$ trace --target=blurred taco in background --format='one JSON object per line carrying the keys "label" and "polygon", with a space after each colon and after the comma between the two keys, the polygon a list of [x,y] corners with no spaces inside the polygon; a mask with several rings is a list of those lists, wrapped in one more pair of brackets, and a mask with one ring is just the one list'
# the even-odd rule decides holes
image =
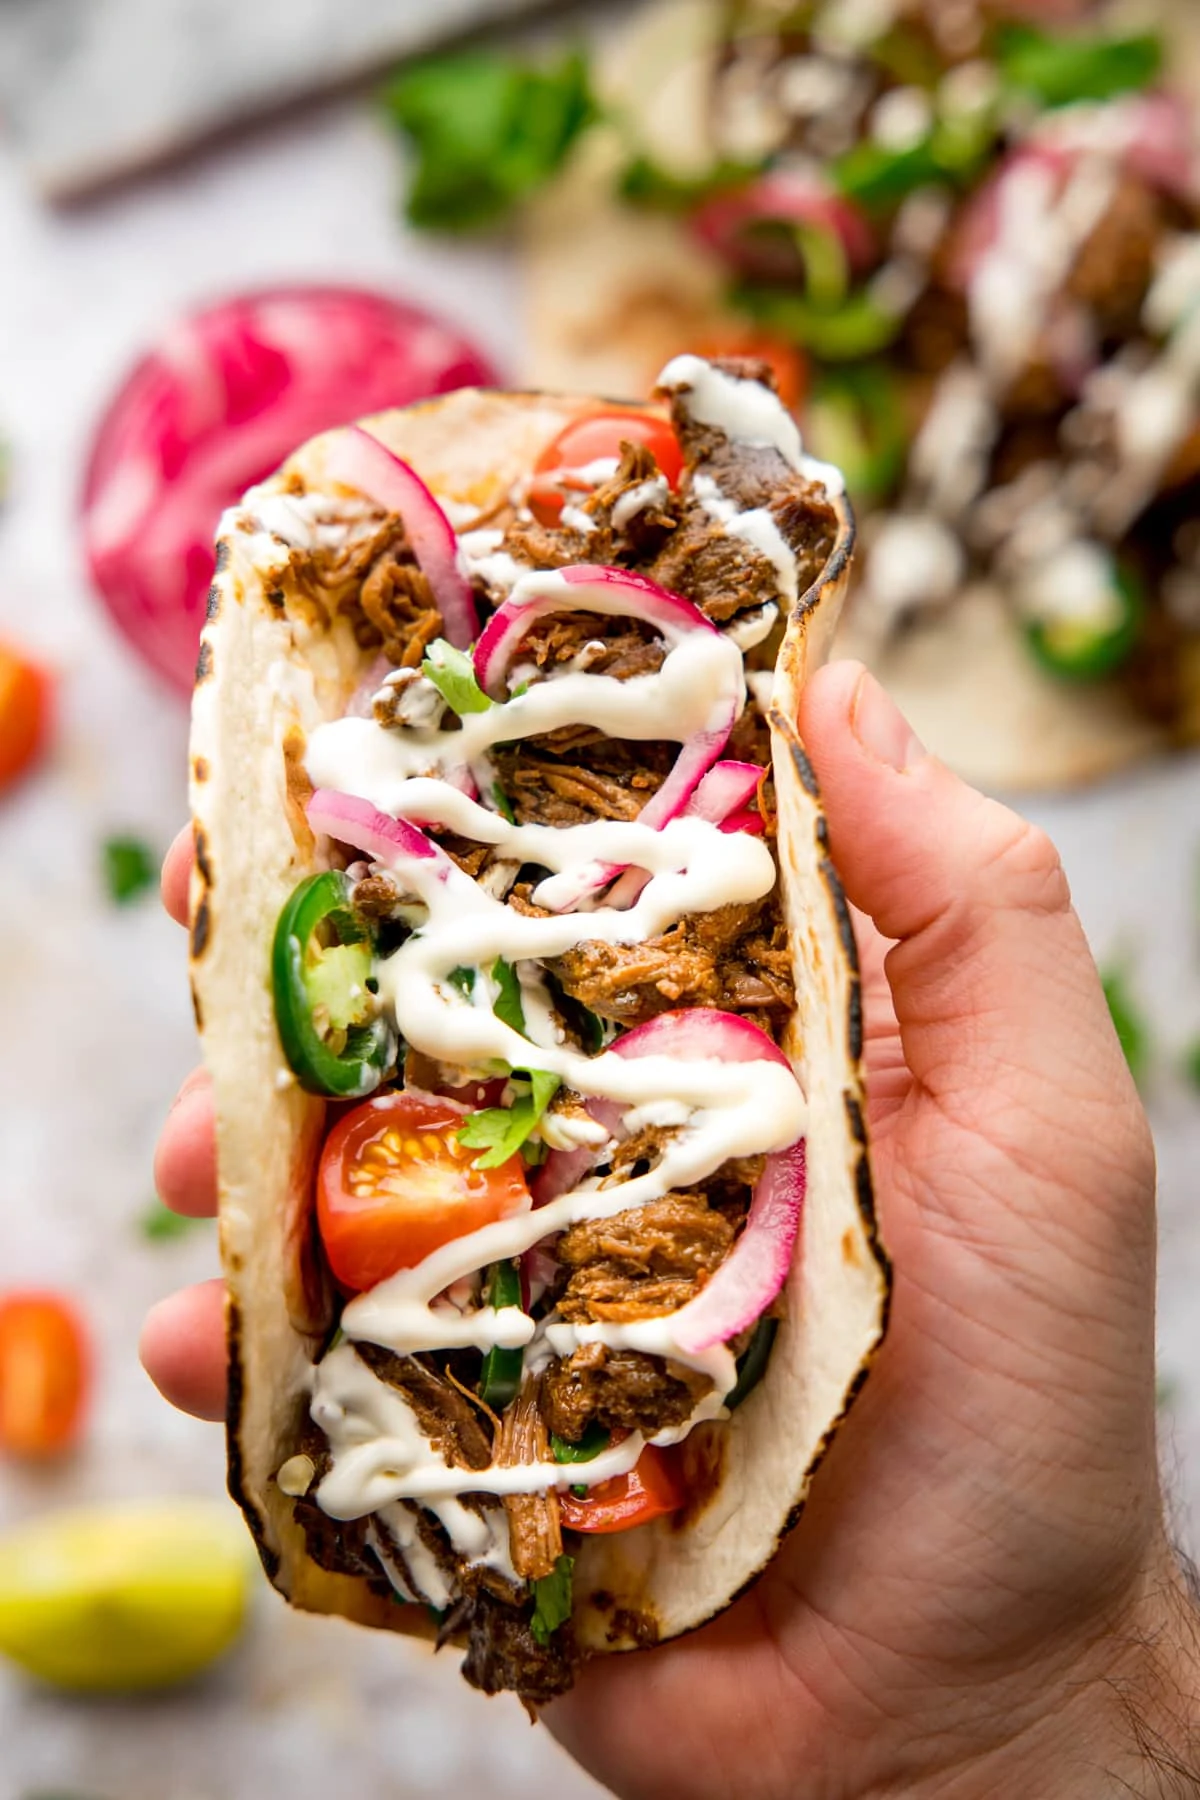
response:
{"label": "blurred taco in background", "polygon": [[465,1647],[467,1680],[538,1706],[569,1687],[583,1658],[669,1639],[713,1617],[760,1572],[791,1522],[884,1332],[889,1272],[875,1233],[860,1076],[862,1021],[853,938],[794,718],[806,672],[827,653],[849,568],[854,526],[836,471],[810,460],[765,368],[680,356],[663,371],[656,404],[615,408],[587,398],[466,391],[315,439],[225,518],[194,701],[192,982],[217,1111],[222,1254],[229,1284],[230,1478],[274,1584],[297,1606]]}
{"label": "blurred taco in background", "polygon": [[1200,738],[1200,201],[1191,107],[1161,84],[1196,72],[1198,24],[1185,8],[1166,12],[1160,33],[1122,26],[1117,8],[1079,3],[934,5],[931,0],[780,5],[767,0],[674,0],[638,21],[602,71],[613,112],[535,209],[527,237],[535,371],[594,370],[616,392],[639,386],[665,332],[672,342],[730,346],[748,335],[788,374],[813,451],[840,462],[864,518],[862,567],[840,647],[873,663],[934,749],[987,786],[1048,786],[1095,777],[1156,749]]}

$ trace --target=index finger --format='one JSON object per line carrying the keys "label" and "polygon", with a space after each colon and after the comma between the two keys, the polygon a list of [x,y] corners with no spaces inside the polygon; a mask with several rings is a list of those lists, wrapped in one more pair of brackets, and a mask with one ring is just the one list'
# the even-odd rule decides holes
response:
{"label": "index finger", "polygon": [[194,852],[192,827],[188,825],[179,832],[167,853],[163,863],[161,875],[161,894],[164,907],[171,918],[181,925],[187,925],[189,909],[189,889]]}

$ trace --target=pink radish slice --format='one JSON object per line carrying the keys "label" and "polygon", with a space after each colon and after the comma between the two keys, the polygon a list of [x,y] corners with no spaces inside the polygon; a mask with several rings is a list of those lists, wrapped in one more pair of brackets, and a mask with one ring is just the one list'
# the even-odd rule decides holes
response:
{"label": "pink radish slice", "polygon": [[[786,1281],[799,1228],[806,1187],[806,1145],[804,1140],[769,1157],[755,1191],[745,1226],[732,1251],[699,1295],[672,1317],[672,1333],[682,1350],[696,1355],[734,1337],[756,1321],[777,1296]],[[787,1059],[765,1032],[742,1017],[712,1009],[698,1008],[661,1015],[627,1034],[612,1047],[620,1056],[675,1055],[682,1061],[704,1058],[725,1062],[770,1061],[787,1066]]]}
{"label": "pink radish slice", "polygon": [[102,419],[91,450],[82,503],[83,545],[93,579],[116,622],[145,659],[180,690],[190,692],[205,601],[212,577],[214,535],[222,512],[308,438],[348,420],[466,385],[494,383],[494,371],[466,338],[421,311],[383,295],[332,286],[296,286],[233,298],[176,323],[138,364]]}
{"label": "pink radish slice", "polygon": [[[682,811],[683,817],[697,817],[720,826],[725,832],[741,831],[761,836],[764,825],[759,813],[742,808],[756,790],[764,772],[758,765],[730,760],[716,763],[699,783]],[[619,911],[632,906],[650,878],[645,871],[630,867],[607,895],[607,904]]]}
{"label": "pink radish slice", "polygon": [[[531,1193],[535,1207],[541,1207],[578,1185],[592,1167],[606,1152],[606,1144],[595,1146],[581,1146],[577,1149],[551,1152],[531,1182]],[[610,1138],[617,1133],[623,1109],[618,1103],[600,1098],[591,1098],[585,1104],[590,1115],[609,1132]]]}
{"label": "pink radish slice", "polygon": [[761,1317],[786,1283],[799,1230],[807,1180],[805,1140],[800,1140],[794,1147],[769,1157],[755,1190],[745,1225],[731,1252],[702,1291],[673,1317],[672,1332],[682,1351],[697,1355],[739,1335]]}
{"label": "pink radish slice", "polygon": [[[696,1355],[732,1339],[762,1316],[786,1282],[798,1233],[806,1187],[806,1144],[803,1140],[768,1157],[762,1176],[756,1186],[746,1224],[733,1249],[704,1289],[672,1318],[672,1334],[683,1351]],[[664,1014],[627,1033],[612,1046],[612,1053],[623,1057],[672,1056],[681,1061],[717,1060],[725,1063],[767,1061],[788,1066],[787,1058],[767,1035],[746,1019],[714,1009],[698,1008]],[[576,1186],[603,1152],[588,1150],[552,1154],[540,1172],[534,1191],[535,1205],[543,1205]],[[614,1103],[591,1100],[587,1109],[614,1130]]]}
{"label": "pink radish slice", "polygon": [[433,494],[415,471],[365,428],[355,425],[338,435],[324,461],[328,478],[357,490],[386,511],[402,518],[416,560],[429,582],[442,617],[445,636],[456,648],[467,649],[478,632],[478,620],[469,577],[453,526]]}

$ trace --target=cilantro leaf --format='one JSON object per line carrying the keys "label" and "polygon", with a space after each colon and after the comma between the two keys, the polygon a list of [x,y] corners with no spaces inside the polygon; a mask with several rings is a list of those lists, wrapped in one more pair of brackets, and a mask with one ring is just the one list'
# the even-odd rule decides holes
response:
{"label": "cilantro leaf", "polygon": [[599,115],[584,57],[574,50],[552,65],[539,66],[483,50],[430,59],[400,71],[388,84],[382,96],[384,110],[395,128],[412,142],[416,163],[407,201],[407,216],[419,228],[466,231],[496,223],[556,173],[577,138]]}
{"label": "cilantro leaf", "polygon": [[540,1645],[546,1646],[554,1632],[571,1618],[574,1558],[560,1554],[552,1574],[531,1583],[535,1605],[530,1627],[533,1636]]}
{"label": "cilantro leaf", "polygon": [[633,204],[664,211],[685,213],[713,198],[735,191],[751,182],[762,172],[763,164],[721,160],[701,176],[678,176],[644,155],[637,155],[622,171],[618,185],[620,197]]}
{"label": "cilantro leaf", "polygon": [[492,799],[497,811],[504,817],[509,824],[516,825],[517,821],[512,805],[498,780],[492,786]]}
{"label": "cilantro leaf", "polygon": [[611,1433],[594,1419],[588,1423],[578,1443],[572,1443],[552,1433],[550,1439],[552,1453],[555,1461],[561,1464],[578,1463],[592,1461],[611,1445]]}
{"label": "cilantro leaf", "polygon": [[473,968],[461,966],[450,971],[446,979],[464,998],[468,998],[473,994],[478,972]]}
{"label": "cilantro leaf", "polygon": [[115,904],[124,905],[137,898],[155,884],[157,878],[158,860],[150,848],[141,840],[131,836],[117,835],[107,840],[102,847],[104,875],[109,894]]}
{"label": "cilantro leaf", "polygon": [[140,1234],[149,1242],[159,1242],[174,1241],[189,1235],[198,1227],[208,1221],[172,1212],[159,1198],[155,1197],[138,1218],[137,1223]]}
{"label": "cilantro leaf", "polygon": [[493,1004],[493,1011],[496,1017],[513,1030],[523,1036],[527,1035],[527,1027],[524,1013],[520,982],[515,967],[501,957],[492,964],[491,975],[500,990]]}
{"label": "cilantro leaf", "polygon": [[1164,52],[1161,38],[1153,33],[1124,36],[1067,36],[1044,33],[1031,25],[1011,24],[1001,32],[998,43],[998,62],[1005,85],[1049,108],[1089,101],[1102,102],[1123,93],[1144,89],[1154,83],[1162,71]]}
{"label": "cilantro leaf", "polygon": [[530,1092],[519,1097],[510,1108],[488,1108],[473,1113],[465,1120],[458,1133],[459,1142],[468,1148],[482,1150],[483,1154],[475,1158],[474,1166],[481,1170],[499,1167],[519,1151],[540,1121],[560,1085],[559,1076],[544,1071],[529,1070]]}
{"label": "cilantro leaf", "polygon": [[436,639],[429,645],[428,654],[422,665],[422,672],[433,684],[451,709],[459,715],[489,711],[493,703],[478,685],[471,657],[442,639]]}
{"label": "cilantro leaf", "polygon": [[1123,969],[1115,967],[1101,973],[1101,977],[1105,995],[1120,1044],[1135,1080],[1140,1083],[1146,1072],[1149,1054],[1149,1036],[1145,1021],[1131,992],[1128,976]]}

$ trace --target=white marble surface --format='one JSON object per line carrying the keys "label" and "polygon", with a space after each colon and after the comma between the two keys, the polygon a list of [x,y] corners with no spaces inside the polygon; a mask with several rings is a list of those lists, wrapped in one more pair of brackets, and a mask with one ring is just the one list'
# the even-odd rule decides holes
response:
{"label": "white marble surface", "polygon": [[[74,507],[89,430],[110,391],[147,338],[180,309],[239,286],[335,273],[430,300],[471,330],[503,368],[517,363],[516,280],[502,252],[413,243],[396,224],[397,170],[391,147],[357,109],[336,109],[81,214],[47,215],[24,192],[12,158],[0,150],[0,434],[12,444],[15,483],[0,520],[0,632],[20,637],[60,671],[60,733],[48,767],[0,808],[0,1285],[49,1281],[78,1291],[96,1328],[101,1364],[98,1406],[87,1452],[61,1472],[28,1479],[0,1470],[0,1521],[80,1498],[223,1490],[221,1433],[169,1412],[141,1373],[134,1350],[145,1307],[178,1283],[216,1272],[210,1231],[174,1245],[146,1245],[135,1225],[152,1192],[151,1155],[158,1124],[178,1081],[196,1059],[181,935],[150,900],[123,912],[111,908],[99,877],[99,845],[113,830],[131,830],[164,848],[185,814],[185,707],[141,670],[91,596],[79,564]],[[252,1632],[235,1657],[200,1688],[145,1705],[78,1703],[38,1692],[0,1671],[0,1800],[56,1789],[98,1800],[326,1800],[334,1793],[375,1800],[475,1795],[511,1800],[551,1784],[560,1800],[596,1793],[512,1701],[482,1702],[461,1687],[452,1653],[436,1661],[406,1643],[293,1616],[264,1586]]]}
{"label": "white marble surface", "polygon": [[74,195],[163,158],[233,122],[374,73],[401,57],[427,52],[481,26],[529,11],[541,0],[360,0],[172,0],[6,0],[0,19],[0,98],[13,115],[25,166],[44,192],[58,197]]}
{"label": "white marble surface", "polygon": [[[14,446],[15,488],[0,521],[0,631],[19,634],[61,670],[61,729],[50,767],[0,809],[0,1280],[61,1282],[80,1291],[96,1324],[103,1365],[92,1445],[70,1469],[34,1480],[0,1472],[0,1520],[82,1496],[221,1490],[220,1434],[169,1413],[140,1374],[133,1351],[144,1306],[177,1283],[213,1272],[210,1237],[155,1248],[140,1240],[134,1222],[150,1195],[150,1158],[158,1120],[194,1054],[181,937],[149,903],[121,913],[107,905],[98,876],[98,845],[114,828],[132,829],[164,847],[184,811],[184,711],[135,664],[91,598],[79,567],[74,502],[90,423],[136,350],[177,310],[239,285],[331,273],[392,286],[434,303],[473,331],[504,367],[520,364],[516,274],[497,248],[453,249],[411,241],[397,225],[395,160],[370,119],[340,107],[98,207],[64,218],[39,211],[0,151],[0,431]],[[504,1800],[553,1781],[556,1800],[596,1793],[510,1702],[484,1703],[460,1690],[453,1662],[340,1626],[296,1619],[264,1592],[252,1634],[233,1660],[197,1690],[145,1705],[85,1705],[36,1692],[0,1672],[0,1800],[61,1787],[98,1800],[324,1800],[335,1791],[368,1800],[474,1795]],[[1146,771],[1102,792],[1040,803],[1034,810],[1061,842],[1085,921],[1101,957],[1126,952],[1163,1049],[1151,1096],[1163,1167],[1163,1367],[1180,1384],[1168,1418],[1180,1511],[1200,1540],[1200,1388],[1191,1377],[1200,1335],[1199,1101],[1169,1072],[1170,1053],[1200,1030],[1200,762]]]}

